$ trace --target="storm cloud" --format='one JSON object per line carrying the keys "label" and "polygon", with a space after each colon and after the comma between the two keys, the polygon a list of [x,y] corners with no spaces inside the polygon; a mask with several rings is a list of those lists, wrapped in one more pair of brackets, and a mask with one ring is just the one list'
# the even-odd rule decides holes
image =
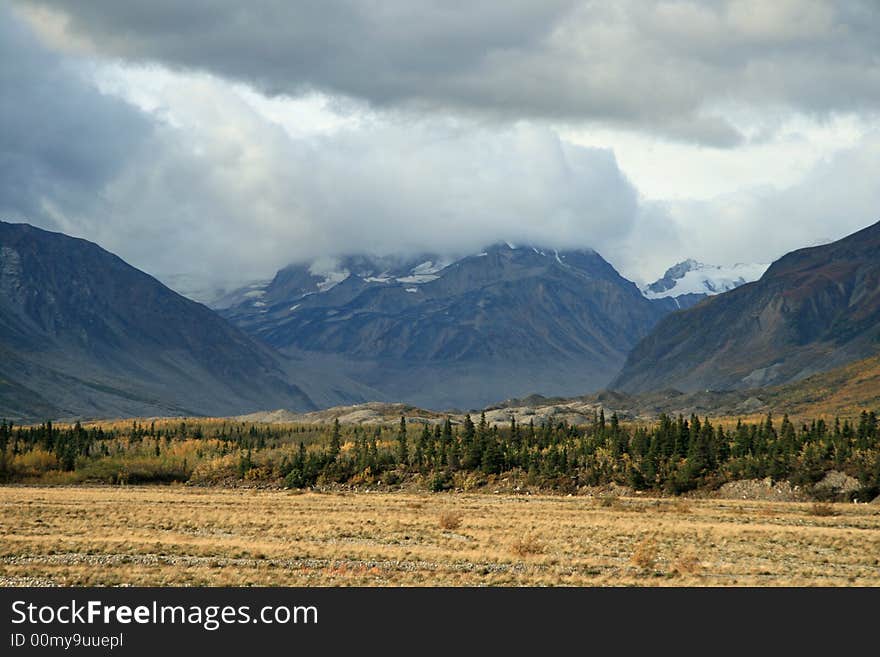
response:
{"label": "storm cloud", "polygon": [[135,161],[106,190],[105,203],[118,209],[116,223],[130,223],[136,231],[155,226],[156,233],[142,243],[172,242],[164,234],[170,221],[156,221],[155,217],[174,217],[172,249],[139,255],[137,260],[164,272],[191,270],[194,253],[207,276],[233,267],[249,277],[264,276],[290,262],[309,260],[316,256],[363,252],[381,255],[430,251],[451,254],[471,253],[498,239],[558,246],[591,246],[600,249],[626,239],[634,225],[639,208],[637,192],[618,168],[612,152],[565,145],[552,131],[528,125],[504,129],[452,124],[379,125],[322,136],[295,139],[245,106],[227,101],[212,112],[199,113],[199,122],[161,130],[161,146],[143,160]]}
{"label": "storm cloud", "polygon": [[462,3],[431,0],[388,0],[376,3],[339,0],[284,2],[277,0],[125,3],[114,0],[37,0],[22,4],[35,22],[54,23],[57,33],[101,53],[137,62],[158,62],[171,67],[202,70],[252,85],[265,93],[297,95],[309,89],[364,99],[379,108],[400,107],[422,111],[463,112],[518,119],[595,120],[661,134],[677,139],[717,146],[734,146],[745,138],[726,115],[730,107],[745,104],[767,107],[781,106],[822,116],[835,112],[876,110],[880,101],[880,61],[876,56],[880,27],[880,5],[871,0],[841,3],[828,0],[761,0],[572,2],[568,0],[499,2],[490,0]]}
{"label": "storm cloud", "polygon": [[352,128],[297,136],[264,116],[226,84],[210,76],[170,77],[161,85],[172,102],[151,112],[87,80],[89,61],[64,61],[40,45],[21,24],[7,17],[0,24],[2,34],[3,116],[3,179],[0,203],[3,218],[25,221],[95,240],[138,266],[161,277],[183,272],[208,280],[227,278],[240,281],[266,276],[290,262],[354,252],[382,254],[423,251],[462,255],[501,239],[557,246],[608,247],[626,239],[639,213],[638,193],[618,168],[613,152],[565,144],[553,130],[530,124],[498,125],[459,120],[425,121],[399,116],[367,121]]}
{"label": "storm cloud", "polygon": [[[231,285],[269,276],[285,264],[350,253],[463,255],[500,240],[561,248],[593,247],[633,280],[651,280],[675,262],[691,256],[717,264],[767,262],[798,246],[842,236],[880,218],[877,178],[880,162],[876,122],[880,91],[877,4],[856,2],[422,3],[406,2],[204,3],[40,0],[0,8],[0,216],[91,239],[165,281],[180,274],[197,283]],[[651,197],[645,197],[638,175],[650,176]],[[721,180],[722,196],[706,194]],[[576,129],[589,145],[576,145]],[[664,198],[666,182],[677,189]]]}
{"label": "storm cloud", "polygon": [[0,11],[0,157],[0,215],[25,217],[51,215],[54,208],[62,206],[70,212],[91,210],[94,194],[115,176],[120,167],[151,138],[152,121],[121,100],[98,93],[94,86],[81,76],[82,72],[40,45],[37,39],[5,12]]}

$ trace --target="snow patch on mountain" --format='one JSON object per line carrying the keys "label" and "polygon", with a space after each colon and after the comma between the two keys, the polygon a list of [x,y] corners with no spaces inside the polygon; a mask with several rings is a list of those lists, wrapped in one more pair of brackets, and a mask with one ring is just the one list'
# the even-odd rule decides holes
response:
{"label": "snow patch on mountain", "polygon": [[450,262],[428,260],[419,264],[410,271],[408,276],[400,277],[396,279],[397,282],[405,284],[422,284],[430,282],[439,278],[439,272],[450,264]]}
{"label": "snow patch on mountain", "polygon": [[341,266],[339,258],[319,258],[312,263],[309,267],[309,274],[323,279],[315,284],[320,292],[326,292],[345,280],[351,275],[349,270]]}
{"label": "snow patch on mountain", "polygon": [[438,275],[431,274],[429,275],[413,275],[404,277],[396,278],[397,282],[405,284],[421,284],[425,283],[430,282],[439,278]]}
{"label": "snow patch on mountain", "polygon": [[651,299],[674,297],[690,294],[698,294],[713,295],[722,293],[761,278],[769,266],[768,264],[748,264],[740,263],[728,266],[709,265],[689,259],[668,269],[663,277],[642,289],[644,296]]}

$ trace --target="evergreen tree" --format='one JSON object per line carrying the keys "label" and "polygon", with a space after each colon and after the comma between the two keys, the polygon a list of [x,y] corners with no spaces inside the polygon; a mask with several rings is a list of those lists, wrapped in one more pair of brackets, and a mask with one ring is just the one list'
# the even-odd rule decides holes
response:
{"label": "evergreen tree", "polygon": [[374,432],[369,447],[369,465],[372,471],[377,471],[379,467],[378,439],[381,437],[381,430],[378,426]]}
{"label": "evergreen tree", "polygon": [[335,461],[340,453],[341,449],[341,430],[338,418],[335,417],[328,451],[328,455],[331,461]]}
{"label": "evergreen tree", "polygon": [[428,452],[428,446],[431,441],[431,433],[427,422],[423,427],[416,449],[415,458],[415,466],[421,470],[424,465],[425,454]]}
{"label": "evergreen tree", "polygon": [[404,466],[408,464],[407,428],[405,417],[401,415],[397,439],[397,461],[399,465]]}
{"label": "evergreen tree", "polygon": [[480,421],[475,430],[472,438],[464,455],[464,462],[463,464],[466,469],[479,469],[481,466],[488,433],[488,426],[485,416],[482,412]]}
{"label": "evergreen tree", "polygon": [[510,439],[511,445],[514,450],[518,449],[520,442],[520,437],[519,428],[517,424],[515,416],[511,413],[510,420]]}
{"label": "evergreen tree", "polygon": [[9,469],[7,451],[10,442],[10,438],[12,431],[12,424],[7,425],[5,419],[0,420],[0,481],[6,481],[9,475]]}
{"label": "evergreen tree", "polygon": [[476,445],[476,428],[471,419],[468,413],[464,418],[463,428],[461,436],[461,448],[462,466],[467,469],[474,467],[474,463],[478,464],[482,452],[481,448]]}
{"label": "evergreen tree", "polygon": [[491,436],[486,439],[485,447],[481,459],[481,468],[484,473],[489,474],[498,474],[502,472],[504,468],[504,457],[497,439],[493,436]]}

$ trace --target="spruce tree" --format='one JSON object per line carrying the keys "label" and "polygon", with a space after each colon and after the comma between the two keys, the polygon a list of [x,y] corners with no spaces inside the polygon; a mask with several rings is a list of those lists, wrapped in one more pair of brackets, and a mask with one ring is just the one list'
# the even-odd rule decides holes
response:
{"label": "spruce tree", "polygon": [[408,460],[407,429],[405,417],[401,415],[397,439],[397,461],[399,465],[403,466],[407,465]]}
{"label": "spruce tree", "polygon": [[335,461],[337,458],[341,450],[341,433],[340,424],[338,418],[335,418],[334,421],[328,453],[331,461]]}
{"label": "spruce tree", "polygon": [[7,426],[5,419],[0,422],[0,481],[4,481],[7,479],[9,470],[7,456],[7,448],[9,443],[9,439],[12,432],[12,427],[11,423]]}
{"label": "spruce tree", "polygon": [[487,430],[487,425],[485,417],[485,413],[482,413],[479,425],[473,430],[471,439],[467,444],[464,455],[464,467],[467,469],[478,469],[481,465]]}
{"label": "spruce tree", "polygon": [[489,474],[497,474],[501,473],[504,467],[504,458],[498,441],[493,436],[486,439],[485,447],[481,459],[481,468],[484,473]]}
{"label": "spruce tree", "polygon": [[415,460],[415,464],[417,468],[421,469],[424,465],[425,456],[428,450],[429,443],[431,442],[431,433],[427,423],[423,425],[423,429],[416,447]]}
{"label": "spruce tree", "polygon": [[368,457],[369,459],[369,465],[372,471],[377,471],[379,466],[378,441],[381,434],[381,427],[376,427],[369,445]]}

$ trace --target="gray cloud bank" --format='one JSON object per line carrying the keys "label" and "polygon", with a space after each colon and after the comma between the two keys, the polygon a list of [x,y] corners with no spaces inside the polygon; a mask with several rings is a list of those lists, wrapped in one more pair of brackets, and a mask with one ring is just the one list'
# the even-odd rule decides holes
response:
{"label": "gray cloud bank", "polygon": [[159,1],[132,3],[113,0],[31,0],[25,5],[49,9],[67,21],[67,32],[103,53],[139,62],[157,61],[169,66],[203,70],[251,84],[270,94],[298,94],[310,88],[365,99],[376,106],[477,113],[504,117],[602,121],[714,146],[734,146],[744,138],[723,114],[725,105],[782,106],[813,114],[873,110],[880,106],[880,61],[877,57],[880,7],[876,0],[726,0],[514,1],[476,0],[465,3],[430,0],[393,0],[358,2],[349,0]]}
{"label": "gray cloud bank", "polygon": [[9,15],[0,20],[0,75],[3,81],[0,217],[28,221],[96,241],[158,276],[189,271],[209,279],[226,276],[242,279],[263,276],[292,261],[353,252],[387,253],[425,251],[463,254],[500,239],[558,246],[609,247],[627,237],[639,215],[637,192],[620,171],[611,151],[578,147],[562,142],[553,131],[528,124],[502,127],[457,121],[371,122],[357,129],[297,138],[259,114],[220,82],[205,78],[183,82],[190,95],[172,122],[99,92],[73,60],[65,61],[47,50]]}
{"label": "gray cloud bank", "polygon": [[[184,272],[204,281],[240,281],[264,277],[290,262],[353,252],[392,253],[424,251],[465,254],[500,239],[566,248],[594,247],[630,277],[651,277],[685,256],[707,257],[722,264],[737,260],[766,261],[817,238],[837,238],[878,218],[877,175],[880,171],[880,137],[870,135],[858,149],[835,155],[791,190],[748,192],[734,199],[670,205],[645,202],[620,170],[611,151],[573,146],[536,122],[496,122],[446,116],[427,119],[394,113],[328,134],[295,136],[259,113],[219,79],[193,75],[180,81],[181,104],[171,121],[165,111],[145,111],[98,90],[89,75],[89,63],[48,50],[10,12],[0,11],[0,219],[25,221],[91,239],[159,278]],[[147,35],[154,31],[180,47],[204,18],[201,4],[190,2],[191,20],[165,25],[179,3],[142,4]],[[133,28],[113,33],[122,42],[139,40]],[[215,27],[225,35],[225,13],[218,8]],[[108,4],[106,22],[122,18]]]}
{"label": "gray cloud bank", "polygon": [[84,209],[90,205],[93,194],[115,176],[119,166],[148,139],[152,130],[151,121],[120,100],[100,95],[58,56],[41,47],[33,36],[0,9],[0,209],[28,215],[43,215],[51,212],[53,206],[62,205],[72,209]]}

